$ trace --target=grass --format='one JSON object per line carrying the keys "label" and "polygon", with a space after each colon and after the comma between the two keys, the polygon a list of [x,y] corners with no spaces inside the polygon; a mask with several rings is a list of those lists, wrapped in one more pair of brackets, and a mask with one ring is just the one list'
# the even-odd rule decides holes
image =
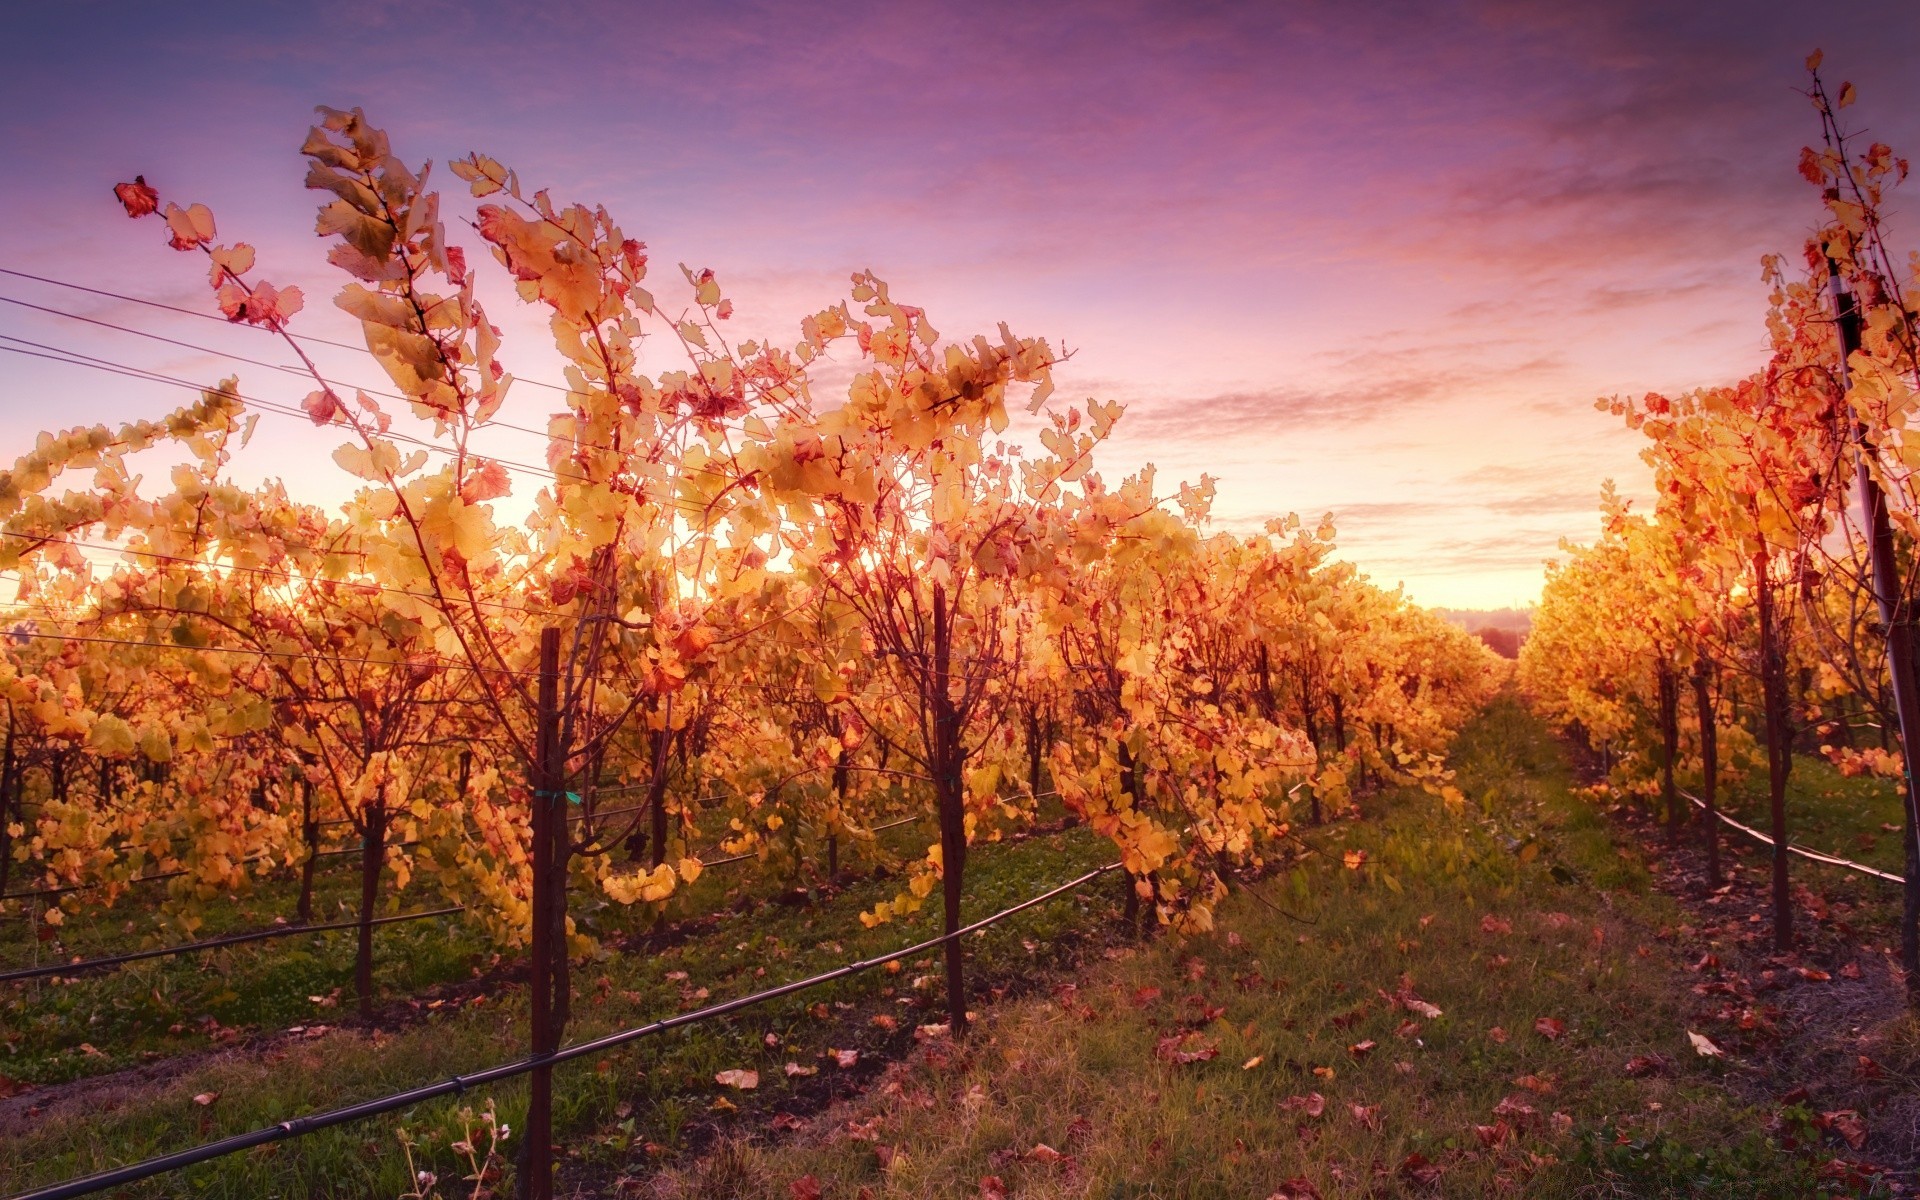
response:
{"label": "grass", "polygon": [[[233,955],[254,960],[243,982],[209,958],[163,967],[267,1010],[295,995],[307,1031],[262,1037],[257,1044],[157,1063],[132,1077],[119,1074],[1,1129],[0,1192],[13,1192],[500,1062],[525,1054],[524,989],[504,975],[483,992],[467,991],[394,1030],[331,1028],[313,1037],[315,980],[297,973],[303,955],[326,952],[285,947]],[[858,1086],[885,1056],[902,1054],[938,987],[914,986],[918,976],[935,974],[931,960],[907,964],[898,974],[872,973],[555,1072],[556,1129],[582,1135],[570,1152],[578,1170],[595,1174],[629,1153],[660,1155],[749,1116],[757,1103],[716,1107],[715,1072],[759,1068],[760,1090],[740,1098],[758,1103],[817,1095],[823,1101]],[[780,881],[707,872],[685,899],[689,912],[721,914],[700,934],[642,955],[609,951],[601,960],[576,965],[573,1040],[634,1025],[924,938],[934,930],[932,915],[865,930],[854,917],[890,895],[896,881],[868,878],[819,903],[787,903],[795,899]],[[219,1161],[125,1193],[201,1197],[397,1196],[412,1186],[391,1122],[351,1125]],[[1103,862],[1106,849],[1083,831],[982,848],[970,863],[969,915],[985,915]],[[974,938],[976,979],[1017,981],[1078,928],[1111,925],[1118,889],[1085,892],[1015,918]],[[150,1023],[179,997],[163,994],[148,1013],[101,1014],[83,1006],[131,1002],[141,982],[136,971],[39,989],[37,1019],[67,1036],[98,1036],[124,1018],[127,1038],[153,1037]],[[382,945],[383,970],[400,979],[467,976],[470,966],[457,934],[431,932],[437,921],[398,929],[418,931],[398,950]],[[460,1101],[430,1103],[403,1115],[420,1165],[454,1175]],[[497,1092],[501,1118],[517,1129],[524,1118],[524,1085]],[[828,1051],[856,1049],[866,1061],[842,1070]],[[343,944],[324,970],[346,973],[351,951]],[[816,1067],[817,1075],[784,1074],[785,1061]],[[581,905],[583,918],[604,920],[611,911]]]}
{"label": "grass", "polygon": [[[320,934],[303,934],[35,982],[0,986],[0,1077],[40,1086],[97,1076],[222,1045],[255,1031],[339,1021],[354,1005],[352,982],[356,932],[350,929]],[[27,967],[176,944],[272,926],[276,918],[293,919],[298,893],[298,879],[290,873],[259,879],[231,899],[195,907],[205,924],[190,936],[181,933],[164,901],[166,884],[134,889],[111,909],[69,900],[57,941],[41,941],[35,933],[52,934],[23,903],[0,915],[0,964]],[[375,931],[375,991],[385,1005],[399,998],[429,998],[495,972],[502,961],[484,932],[453,917],[380,926]],[[358,857],[327,859],[316,876],[313,910],[316,923],[354,920],[359,902]],[[582,928],[611,941],[645,932],[645,914],[592,897],[576,897],[575,916]],[[447,902],[423,879],[400,895],[386,890],[380,912],[395,913],[443,907]],[[682,913],[701,913],[718,904],[739,873],[721,870],[694,890]],[[878,856],[883,860],[913,847],[912,828],[889,835]],[[777,880],[756,883],[763,893],[778,889]],[[849,861],[872,863],[848,850]]]}
{"label": "grass", "polygon": [[[648,1194],[693,1197],[893,1196],[1168,1197],[1392,1195],[1823,1196],[1816,1156],[1787,1152],[1729,1084],[1738,1067],[1693,1053],[1688,1037],[1691,980],[1673,944],[1658,935],[1684,917],[1591,806],[1573,798],[1557,746],[1511,699],[1499,701],[1461,740],[1454,754],[1469,807],[1455,815],[1424,795],[1394,794],[1368,802],[1368,819],[1310,832],[1328,853],[1261,890],[1309,926],[1244,895],[1228,906],[1216,936],[1160,941],[1089,970],[1071,988],[997,1009],[964,1049],[918,1056],[875,1091],[784,1138],[741,1137],[723,1153],[674,1169]],[[1347,850],[1366,852],[1359,870],[1341,867]]]}
{"label": "grass", "polygon": [[[1903,822],[1902,802],[1893,781],[1869,775],[1845,777],[1826,759],[1797,755],[1788,783],[1787,810],[1789,834],[1793,844],[1897,874],[1904,872],[1900,829]],[[1721,802],[1731,816],[1766,832],[1768,815],[1763,772],[1735,789]],[[1729,837],[1742,837],[1735,831],[1729,831]]]}
{"label": "grass", "polygon": [[[1687,917],[1593,805],[1574,798],[1558,745],[1514,699],[1502,698],[1460,738],[1453,756],[1467,804],[1455,813],[1420,792],[1368,798],[1363,819],[1302,831],[1320,851],[1228,902],[1215,935],[1138,941],[1119,931],[1117,885],[1100,884],[988,931],[972,943],[983,1021],[963,1046],[913,1040],[917,1023],[941,1020],[937,965],[929,959],[875,972],[555,1072],[564,1185],[581,1194],[772,1198],[885,1196],[1264,1197],[1273,1195],[1820,1196],[1819,1154],[1789,1152],[1735,1086],[1748,1067],[1694,1055],[1686,1035],[1697,1004],[1674,929]],[[397,1028],[280,1035],[103,1079],[27,1120],[0,1118],[0,1192],[10,1192],[516,1057],[525,1049],[523,994],[512,976],[473,960],[459,933],[426,921],[381,944],[387,987],[439,979],[447,999]],[[693,889],[688,911],[720,913],[683,938],[576,967],[574,1039],[643,1022],[928,936],[932,915],[867,931],[853,917],[895,887],[869,878],[807,904],[783,903],[782,884],[712,872]],[[475,1095],[237,1155],[125,1194],[225,1197],[396,1197],[412,1189],[395,1125],[415,1141],[416,1166],[457,1178],[458,1113]],[[67,1040],[101,1028],[138,1039],[183,995],[254,1007],[263,1027],[288,1019],[277,997],[322,994],[308,953],[343,980],[351,952],[313,941],[184,966],[148,1013],[101,1012],[136,1000],[137,973],[43,989],[36,1017]],[[1082,830],[981,849],[970,861],[969,915],[992,912],[1106,860],[1111,850]],[[513,1085],[494,1092],[502,1119],[521,1129],[525,1091]],[[760,1075],[752,1092],[717,1086],[715,1073],[744,1067]],[[844,1070],[833,1051],[859,1053]]]}

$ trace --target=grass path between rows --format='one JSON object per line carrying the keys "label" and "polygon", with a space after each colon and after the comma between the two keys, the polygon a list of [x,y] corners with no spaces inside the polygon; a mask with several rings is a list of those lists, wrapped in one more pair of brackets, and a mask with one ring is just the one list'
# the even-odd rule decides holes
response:
{"label": "grass path between rows", "polygon": [[[1911,1155],[1891,1154],[1901,1095],[1920,1096],[1920,1038],[1910,1020],[1885,1018],[1887,979],[1872,903],[1816,876],[1821,984],[1754,956],[1748,897],[1764,874],[1753,861],[1724,894],[1706,895],[1658,836],[1575,795],[1562,749],[1515,698],[1500,698],[1453,749],[1464,809],[1414,791],[1367,797],[1360,817],[1300,831],[1316,852],[1228,902],[1216,933],[1188,940],[1126,931],[1111,880],[970,938],[980,1024],[965,1045],[915,1040],[916,1026],[941,1019],[937,964],[929,957],[748,1011],[556,1072],[562,1191],[570,1196],[878,1200],[883,1197],[1027,1197],[1648,1196],[1892,1195],[1911,1180]],[[394,977],[474,978],[414,995],[403,1019],[364,1029],[306,1003],[309,979],[284,977],[312,952],[276,947],[20,991],[14,1061],[44,1054],[46,1084],[0,1103],[0,1195],[517,1057],[525,1048],[524,986],[515,970],[473,967],[459,931],[416,928],[394,943]],[[884,873],[805,896],[777,881],[708,874],[685,902],[685,934],[577,967],[576,1038],[630,1026],[918,940],[934,930],[932,913],[868,931],[854,917],[898,885]],[[418,1188],[410,1166],[435,1172],[441,1198],[462,1197],[459,1109],[495,1101],[502,1119],[521,1129],[525,1088],[512,1085],[235,1156],[125,1192],[128,1196],[400,1198]],[[982,848],[970,863],[968,915],[986,915],[1108,860],[1112,848],[1081,827]],[[167,1000],[224,995],[257,1021],[238,1041],[180,1055],[181,1033],[150,1032]],[[95,1078],[59,1084],[73,1040],[94,1037],[118,1060]],[[1848,1091],[1839,1076],[1870,1046],[1876,1080]],[[754,1071],[752,1091],[721,1085],[718,1074]],[[1905,1176],[1862,1171],[1867,1160],[1892,1161]],[[508,1195],[510,1169],[488,1180],[488,1195]],[[1800,1025],[1821,1030],[1817,1046],[1791,1042]],[[1689,1031],[1728,1051],[1703,1058]]]}
{"label": "grass path between rows", "polygon": [[[657,1197],[876,1200],[884,1197],[1269,1198],[1422,1195],[1797,1197],[1906,1194],[1913,1178],[1858,1165],[1873,1157],[1848,1144],[1877,1119],[1872,1110],[1833,1120],[1776,1074],[1758,1033],[1738,1037],[1740,1026],[1779,1015],[1778,998],[1739,1001],[1731,936],[1726,970],[1700,960],[1704,920],[1654,882],[1648,859],[1660,850],[1574,792],[1562,748],[1515,697],[1504,696],[1462,735],[1452,756],[1468,805],[1459,813],[1420,793],[1393,793],[1364,801],[1365,817],[1305,832],[1324,853],[1227,904],[1214,935],[1119,949],[1047,993],[995,1007],[965,1046],[924,1048],[863,1095],[786,1129],[741,1129],[700,1159],[615,1180],[613,1194]],[[1896,1015],[1876,1036],[1882,1072],[1909,1079],[1920,1065],[1911,1019]],[[1766,970],[1767,986],[1818,1008],[1818,986],[1786,970]],[[1863,969],[1884,974],[1885,963],[1866,953]]]}

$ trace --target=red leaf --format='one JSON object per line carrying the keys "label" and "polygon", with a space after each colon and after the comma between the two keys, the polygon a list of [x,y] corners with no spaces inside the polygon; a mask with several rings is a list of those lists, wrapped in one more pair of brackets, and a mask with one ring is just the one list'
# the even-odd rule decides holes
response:
{"label": "red leaf", "polygon": [[1536,1020],[1533,1027],[1537,1033],[1551,1041],[1559,1039],[1565,1033],[1565,1023],[1558,1018],[1543,1017]]}
{"label": "red leaf", "polygon": [[159,199],[157,191],[145,183],[144,175],[137,175],[132,183],[118,183],[113,189],[116,197],[125,208],[130,218],[137,218],[154,213],[158,209]]}
{"label": "red leaf", "polygon": [[1863,1147],[1867,1134],[1866,1128],[1858,1113],[1852,1109],[1821,1113],[1822,1120],[1831,1131],[1840,1135],[1852,1149],[1858,1151]]}
{"label": "red leaf", "polygon": [[1325,1099],[1320,1093],[1315,1092],[1304,1096],[1291,1096],[1282,1101],[1280,1106],[1283,1110],[1300,1112],[1310,1118],[1318,1118],[1324,1113]]}
{"label": "red leaf", "polygon": [[302,402],[302,406],[316,426],[323,426],[332,422],[336,415],[344,411],[344,407],[337,396],[330,390],[321,390],[310,393]]}
{"label": "red leaf", "polygon": [[1348,1047],[1349,1053],[1356,1058],[1365,1058],[1378,1044],[1372,1040],[1364,1040]]}
{"label": "red leaf", "polygon": [[486,459],[476,459],[474,466],[460,486],[461,499],[469,504],[476,504],[508,495],[511,490],[511,482],[505,468],[497,461]]}
{"label": "red leaf", "polygon": [[792,1200],[821,1200],[822,1190],[817,1178],[811,1174],[807,1174],[793,1181],[790,1185],[790,1193]]}
{"label": "red leaf", "polygon": [[1349,1106],[1350,1112],[1355,1121],[1371,1131],[1378,1131],[1381,1126],[1378,1105],[1368,1106],[1350,1102]]}

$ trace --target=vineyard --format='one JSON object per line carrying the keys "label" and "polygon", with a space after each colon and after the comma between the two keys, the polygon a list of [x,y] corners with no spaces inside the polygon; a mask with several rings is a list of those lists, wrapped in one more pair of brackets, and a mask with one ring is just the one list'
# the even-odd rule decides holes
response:
{"label": "vineyard", "polygon": [[[1920,850],[1908,737],[1920,735],[1913,629],[1920,489],[1905,424],[1920,377],[1920,312],[1881,218],[1906,161],[1850,135],[1811,61],[1823,141],[1800,164],[1825,207],[1803,265],[1768,259],[1770,357],[1736,385],[1600,404],[1645,436],[1659,501],[1644,513],[1608,490],[1599,538],[1552,564],[1517,661],[1339,557],[1333,521],[1277,517],[1251,535],[1215,529],[1215,483],[1100,471],[1123,405],[1061,398],[1070,353],[1009,329],[945,331],[870,271],[777,343],[735,335],[733,303],[712,270],[652,271],[648,248],[603,208],[558,200],[482,152],[448,162],[452,193],[359,110],[324,109],[300,150],[329,264],[363,347],[304,335],[302,289],[271,283],[210,207],[133,178],[110,213],[169,245],[207,320],[251,330],[260,349],[211,382],[12,337],[0,349],[191,393],[152,420],[47,433],[0,478],[0,1015],[0,1191],[42,1199],[86,1195],[655,1196],[1565,1194],[1904,1195],[1920,1157],[1912,1005],[1920,999]],[[353,498],[335,509],[235,479],[233,458],[265,426],[325,449]],[[159,298],[9,270],[43,316],[172,341],[82,312],[87,294],[163,309]],[[536,314],[565,366],[561,383],[516,379],[489,301]],[[1854,1059],[1846,1102],[1773,1084],[1792,1065]],[[301,363],[303,403],[257,394],[272,354]],[[1846,1036],[1811,1017],[1826,986],[1850,990]],[[385,380],[355,387],[316,363],[323,344]]]}

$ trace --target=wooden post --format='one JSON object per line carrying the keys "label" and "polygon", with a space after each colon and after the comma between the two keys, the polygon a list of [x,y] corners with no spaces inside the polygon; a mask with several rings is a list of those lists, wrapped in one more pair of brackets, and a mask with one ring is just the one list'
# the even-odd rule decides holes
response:
{"label": "wooden post", "polygon": [[6,894],[11,856],[11,839],[8,828],[14,817],[17,766],[13,706],[9,701],[7,728],[3,754],[0,758],[0,894]]}
{"label": "wooden post", "polygon": [[1678,755],[1679,731],[1678,708],[1679,704],[1678,679],[1670,663],[1663,659],[1656,667],[1657,702],[1662,744],[1661,778],[1663,803],[1666,811],[1668,843],[1678,845],[1682,821],[1681,806],[1675,780],[1675,768]]}
{"label": "wooden post", "polygon": [[[965,830],[965,799],[961,757],[961,732],[951,693],[951,638],[945,588],[936,583],[933,590],[934,653],[930,683],[930,698],[934,740],[933,769],[942,855],[944,933],[951,934],[960,929],[963,875],[967,848]],[[965,1034],[967,1023],[963,960],[964,950],[957,938],[945,942],[946,987],[951,1035],[957,1039]]]}
{"label": "wooden post", "polygon": [[312,900],[319,841],[319,829],[313,806],[313,783],[302,774],[301,787],[303,822],[303,837],[306,853],[302,866],[300,890],[296,909],[298,922],[305,925],[311,921]]}
{"label": "wooden post", "polygon": [[1784,657],[1780,641],[1770,569],[1771,552],[1763,548],[1753,556],[1764,718],[1768,760],[1770,833],[1774,840],[1771,881],[1775,951],[1784,952],[1793,946],[1793,919],[1788,871],[1788,845],[1785,811],[1785,790],[1791,766],[1791,743]]}
{"label": "wooden post", "polygon": [[[1904,761],[1904,874],[1901,953],[1910,1006],[1920,1007],[1920,795],[1916,795],[1916,748],[1920,746],[1920,675],[1917,671],[1910,611],[1905,603],[1886,498],[1873,474],[1868,456],[1878,453],[1863,419],[1855,418],[1854,429],[1856,448],[1856,481],[1868,534],[1872,587],[1886,642],[1886,652]],[[1835,303],[1840,352],[1839,379],[1844,393],[1851,388],[1848,360],[1861,347],[1861,315],[1855,296],[1847,290],[1835,264],[1828,260],[1829,280]]]}
{"label": "wooden post", "polygon": [[[556,910],[563,895],[552,876],[557,859],[555,847],[565,839],[563,782],[559,758],[558,679],[559,629],[550,627],[541,632],[538,690],[538,722],[531,794],[532,872],[530,968],[531,1044],[535,1058],[550,1056],[557,1047],[557,1032],[553,1018],[554,955],[566,950],[553,944]],[[525,1136],[519,1156],[518,1193],[524,1200],[551,1200],[553,1192],[551,1066],[543,1064],[531,1070],[529,1105]],[[556,830],[556,811],[562,817]]]}
{"label": "wooden post", "polygon": [[364,814],[361,865],[361,892],[355,978],[359,1014],[362,1020],[371,1021],[373,1016],[373,928],[374,908],[377,901],[380,876],[384,866],[388,814],[384,784],[380,796]]}
{"label": "wooden post", "polygon": [[1720,883],[1718,820],[1716,791],[1717,787],[1717,729],[1715,707],[1712,700],[1707,659],[1702,653],[1696,657],[1692,675],[1692,681],[1700,730],[1700,740],[1703,769],[1702,784],[1704,809],[1701,815],[1702,834],[1707,858],[1709,886],[1717,887]]}

